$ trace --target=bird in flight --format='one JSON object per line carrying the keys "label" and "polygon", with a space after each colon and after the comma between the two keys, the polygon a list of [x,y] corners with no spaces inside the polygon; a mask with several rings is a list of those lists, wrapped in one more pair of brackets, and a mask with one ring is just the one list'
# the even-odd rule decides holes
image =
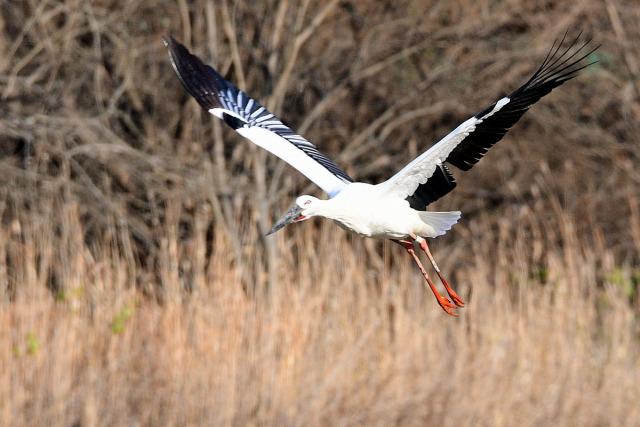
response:
{"label": "bird in flight", "polygon": [[[401,245],[414,259],[440,306],[450,315],[457,316],[453,309],[465,307],[465,302],[450,286],[441,273],[425,240],[445,234],[460,218],[461,212],[434,212],[426,210],[427,206],[455,188],[456,182],[448,164],[464,171],[471,169],[494,144],[500,140],[534,103],[593,63],[586,60],[597,48],[588,47],[590,39],[576,48],[580,34],[564,48],[566,33],[561,40],[555,42],[540,66],[524,85],[467,120],[385,182],[375,185],[357,182],[318,150],[316,146],[292,130],[279,119],[205,63],[172,37],[164,40],[173,67],[184,87],[208,112],[219,118],[241,135],[284,160],[320,187],[330,198],[325,200],[304,194],[297,198],[294,205],[271,229],[268,235],[288,225],[316,216],[331,219],[344,229],[366,237],[391,240]],[[439,293],[422,264],[415,250],[415,243],[426,254],[446,291],[449,299]]]}

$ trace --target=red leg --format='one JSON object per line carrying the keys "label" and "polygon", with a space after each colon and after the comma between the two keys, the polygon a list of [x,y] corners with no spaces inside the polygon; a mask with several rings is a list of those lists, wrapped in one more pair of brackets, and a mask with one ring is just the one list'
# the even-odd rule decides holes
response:
{"label": "red leg", "polygon": [[462,308],[466,304],[448,284],[442,275],[431,253],[427,244],[426,239],[418,236],[411,235],[411,237],[419,243],[421,248],[427,255],[436,272],[445,288],[449,296],[452,300],[457,306]]}
{"label": "red leg", "polygon": [[394,240],[398,243],[402,245],[413,258],[427,282],[436,299],[438,303],[443,309],[443,310],[454,317],[458,315],[450,309],[458,308],[439,293],[432,282],[414,250],[412,242],[404,240]]}

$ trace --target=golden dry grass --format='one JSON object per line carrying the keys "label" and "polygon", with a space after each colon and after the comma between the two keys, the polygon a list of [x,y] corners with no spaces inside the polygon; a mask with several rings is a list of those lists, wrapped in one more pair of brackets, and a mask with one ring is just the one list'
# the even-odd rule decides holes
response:
{"label": "golden dry grass", "polygon": [[[0,425],[638,425],[640,240],[639,182],[640,128],[639,8],[624,2],[414,2],[180,2],[149,7],[137,2],[63,0],[0,5]],[[356,178],[375,183],[386,178],[460,122],[525,81],[556,36],[581,27],[602,45],[597,64],[535,106],[471,173],[456,173],[460,187],[433,208],[463,210],[461,223],[431,245],[443,271],[469,303],[456,320],[441,312],[409,257],[397,246],[353,237],[326,221],[311,221],[264,239],[264,231],[299,192],[316,191],[297,174],[221,127],[187,97],[170,67],[159,35],[174,34],[312,140]]]}

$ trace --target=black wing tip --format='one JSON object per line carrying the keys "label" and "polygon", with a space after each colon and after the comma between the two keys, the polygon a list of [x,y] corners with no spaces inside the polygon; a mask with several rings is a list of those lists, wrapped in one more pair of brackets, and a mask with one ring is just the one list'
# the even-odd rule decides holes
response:
{"label": "black wing tip", "polygon": [[182,44],[176,40],[173,36],[169,35],[168,37],[162,37],[164,43],[167,49],[172,66],[177,75],[184,87],[196,100],[201,106],[207,110],[221,106],[219,97],[222,90],[227,87],[227,83],[212,67],[208,66],[197,56],[193,54]]}
{"label": "black wing tip", "polygon": [[[181,57],[192,55],[186,47],[175,39],[172,35],[167,36],[162,36],[163,43],[167,49],[169,55],[174,68],[178,65],[181,60],[185,60]],[[177,68],[175,72],[178,72]]]}
{"label": "black wing tip", "polygon": [[168,36],[161,36],[164,45],[167,49],[170,55],[178,53],[176,51],[181,48],[187,51],[186,47],[174,38],[173,35],[169,34]]}
{"label": "black wing tip", "polygon": [[538,87],[544,85],[552,85],[556,87],[569,80],[575,77],[579,71],[598,62],[592,61],[585,64],[582,62],[602,46],[600,44],[592,48],[589,46],[593,39],[592,37],[588,37],[577,49],[573,50],[578,44],[583,32],[582,28],[569,44],[561,51],[570,30],[566,31],[562,38],[557,38],[554,42],[545,59],[538,69],[521,89],[526,91],[530,87]]}

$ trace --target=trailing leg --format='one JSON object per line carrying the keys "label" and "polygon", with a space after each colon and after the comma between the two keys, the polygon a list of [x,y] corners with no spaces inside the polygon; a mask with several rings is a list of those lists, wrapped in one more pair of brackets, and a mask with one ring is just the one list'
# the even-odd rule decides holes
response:
{"label": "trailing leg", "polygon": [[436,299],[438,303],[443,309],[443,310],[454,317],[458,315],[451,310],[457,308],[457,307],[439,293],[431,280],[415,252],[412,242],[405,240],[392,240],[395,242],[403,246],[409,253],[413,258],[427,282]]}
{"label": "trailing leg", "polygon": [[442,275],[431,253],[427,244],[426,239],[419,236],[411,235],[410,237],[416,241],[427,255],[436,272],[439,277],[449,296],[452,300],[457,306],[462,308],[466,304],[448,284]]}

